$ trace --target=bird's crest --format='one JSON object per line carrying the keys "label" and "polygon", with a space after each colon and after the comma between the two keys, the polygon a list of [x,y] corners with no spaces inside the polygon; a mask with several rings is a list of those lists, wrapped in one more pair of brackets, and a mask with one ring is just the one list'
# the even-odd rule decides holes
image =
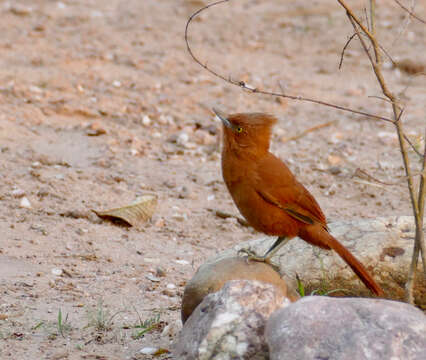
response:
{"label": "bird's crest", "polygon": [[240,125],[245,126],[243,125],[254,126],[259,126],[263,127],[264,126],[271,127],[277,122],[277,118],[275,116],[263,113],[239,113],[233,114],[228,116],[228,120],[232,123],[236,125]]}

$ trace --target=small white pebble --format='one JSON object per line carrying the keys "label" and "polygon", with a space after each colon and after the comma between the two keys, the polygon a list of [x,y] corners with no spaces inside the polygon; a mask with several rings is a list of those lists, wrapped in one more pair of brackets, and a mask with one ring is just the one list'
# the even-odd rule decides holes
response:
{"label": "small white pebble", "polygon": [[158,348],[152,347],[146,347],[142,348],[139,352],[142,354],[151,355],[155,354],[158,350]]}
{"label": "small white pebble", "polygon": [[62,269],[55,268],[54,267],[51,271],[52,274],[56,276],[58,276],[62,275],[63,271]]}
{"label": "small white pebble", "polygon": [[112,84],[113,86],[117,88],[121,87],[121,85],[122,85],[120,81],[116,80],[114,80]]}
{"label": "small white pebble", "polygon": [[189,138],[189,135],[187,133],[183,132],[179,134],[176,140],[176,143],[179,145],[184,145],[188,142]]}
{"label": "small white pebble", "polygon": [[149,116],[148,115],[144,115],[142,120],[142,124],[145,126],[149,126],[151,124],[151,120]]}
{"label": "small white pebble", "polygon": [[215,195],[210,195],[207,197],[207,201],[211,201],[215,199]]}
{"label": "small white pebble", "polygon": [[32,206],[30,202],[27,197],[23,197],[20,202],[20,207],[30,209]]}
{"label": "small white pebble", "polygon": [[175,289],[176,287],[177,286],[171,283],[170,283],[168,284],[167,285],[167,289]]}
{"label": "small white pebble", "polygon": [[189,265],[190,263],[188,261],[184,260],[175,260],[176,263],[182,265]]}

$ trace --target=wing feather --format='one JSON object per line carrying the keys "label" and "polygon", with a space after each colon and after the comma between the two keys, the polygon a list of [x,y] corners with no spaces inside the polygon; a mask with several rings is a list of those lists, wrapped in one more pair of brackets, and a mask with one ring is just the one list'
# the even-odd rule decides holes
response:
{"label": "wing feather", "polygon": [[258,163],[256,174],[257,174],[256,189],[259,195],[267,201],[279,207],[289,215],[298,220],[305,223],[310,224],[317,222],[326,227],[326,219],[319,205],[315,199],[303,185],[297,181],[295,177],[284,163],[272,154],[268,154],[263,160]]}

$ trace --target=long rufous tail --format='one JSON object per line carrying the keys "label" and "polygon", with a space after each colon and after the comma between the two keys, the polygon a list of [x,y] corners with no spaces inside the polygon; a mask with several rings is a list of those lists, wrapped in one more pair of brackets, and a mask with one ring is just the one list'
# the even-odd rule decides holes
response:
{"label": "long rufous tail", "polygon": [[345,247],[337,240],[329,234],[327,233],[330,238],[328,243],[331,248],[338,253],[341,258],[347,263],[360,279],[368,288],[378,296],[382,296],[385,294],[381,288],[376,282],[361,262]]}
{"label": "long rufous tail", "polygon": [[300,234],[303,239],[313,245],[319,246],[323,248],[329,248],[337,252],[337,253],[351,268],[363,283],[373,292],[378,296],[383,296],[384,292],[376,282],[361,262],[343,245],[323,228],[319,228],[315,226],[302,234]]}

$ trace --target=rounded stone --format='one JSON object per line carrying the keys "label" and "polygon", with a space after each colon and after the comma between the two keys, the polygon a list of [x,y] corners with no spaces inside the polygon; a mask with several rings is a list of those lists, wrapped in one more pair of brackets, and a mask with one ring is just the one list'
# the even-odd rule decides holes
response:
{"label": "rounded stone", "polygon": [[271,284],[281,291],[284,296],[289,297],[290,301],[295,301],[298,296],[292,295],[288,295],[287,285],[278,272],[274,270],[272,266],[258,261],[249,261],[246,257],[236,256],[219,258],[212,262],[206,263],[200,266],[193,278],[188,282],[185,288],[182,302],[181,313],[182,323],[186,321],[195,309],[202,301],[206,295],[219,291],[227,281],[234,280],[255,280]]}

